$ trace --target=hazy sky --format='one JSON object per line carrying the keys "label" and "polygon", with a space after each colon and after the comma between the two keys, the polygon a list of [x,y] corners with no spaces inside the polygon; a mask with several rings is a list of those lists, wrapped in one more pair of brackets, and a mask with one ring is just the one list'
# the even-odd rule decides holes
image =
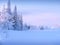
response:
{"label": "hazy sky", "polygon": [[[11,0],[11,7],[13,11],[14,6],[17,5],[18,11],[18,12],[22,12],[23,18],[24,23],[35,25],[42,25],[55,26],[60,26],[60,1],[56,0]],[[0,5],[2,9],[2,5],[6,4],[4,5],[6,5],[8,0],[0,0]],[[1,9],[0,8],[0,10],[1,10]]]}

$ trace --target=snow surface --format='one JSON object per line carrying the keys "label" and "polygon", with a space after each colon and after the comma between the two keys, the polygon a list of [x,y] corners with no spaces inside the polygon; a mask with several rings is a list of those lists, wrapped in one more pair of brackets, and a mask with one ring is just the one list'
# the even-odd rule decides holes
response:
{"label": "snow surface", "polygon": [[4,30],[0,31],[0,41],[3,42],[27,42],[25,43],[32,42],[41,42],[39,43],[45,42],[43,43],[48,42],[60,42],[60,30],[59,29],[57,30],[32,30],[22,31],[18,31],[8,30]]}

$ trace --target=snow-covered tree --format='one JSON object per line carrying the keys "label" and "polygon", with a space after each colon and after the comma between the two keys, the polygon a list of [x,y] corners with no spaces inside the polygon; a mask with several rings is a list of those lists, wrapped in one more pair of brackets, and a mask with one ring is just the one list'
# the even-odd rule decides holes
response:
{"label": "snow-covered tree", "polygon": [[11,19],[12,21],[12,16],[8,13],[6,8],[4,7],[3,6],[2,14],[1,14],[3,18],[1,19],[4,21],[3,24],[3,29],[5,29],[9,30],[13,29],[12,27],[12,23]]}
{"label": "snow-covered tree", "polygon": [[20,17],[17,13],[17,10],[16,5],[14,10],[13,17],[13,29],[16,30],[22,30],[23,26],[22,21],[22,16],[20,14]]}
{"label": "snow-covered tree", "polygon": [[23,30],[23,24],[22,13],[21,14],[19,18],[19,20],[20,24],[19,22],[20,26],[19,24],[20,27],[20,30]]}
{"label": "snow-covered tree", "polygon": [[10,4],[10,0],[8,0],[7,8],[5,10],[5,6],[3,9],[0,17],[1,18],[0,21],[1,21],[0,24],[1,24],[3,29],[12,30],[22,30],[23,28],[23,22],[22,15],[18,15],[17,13],[17,9],[15,5],[14,12],[13,14],[11,11],[11,10],[10,6],[11,8]]}
{"label": "snow-covered tree", "polygon": [[18,25],[17,21],[18,21],[17,17],[18,19],[17,14],[17,12],[16,5],[14,10],[13,17],[13,25],[12,25],[14,30],[17,30]]}
{"label": "snow-covered tree", "polygon": [[0,16],[0,28],[3,29],[7,29],[7,18],[5,6],[3,6],[3,9]]}

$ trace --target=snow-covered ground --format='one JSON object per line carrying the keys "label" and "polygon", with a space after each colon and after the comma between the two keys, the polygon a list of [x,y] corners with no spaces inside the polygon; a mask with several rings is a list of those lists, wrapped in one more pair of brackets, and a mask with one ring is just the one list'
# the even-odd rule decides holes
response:
{"label": "snow-covered ground", "polygon": [[19,31],[7,30],[0,30],[0,42],[20,42],[21,43],[22,42],[27,43],[31,42],[31,43],[35,42],[33,43],[44,43],[42,42],[46,43],[50,43],[55,42],[53,43],[58,42],[60,42],[60,29],[56,30],[58,29],[54,30],[31,30],[23,31]]}

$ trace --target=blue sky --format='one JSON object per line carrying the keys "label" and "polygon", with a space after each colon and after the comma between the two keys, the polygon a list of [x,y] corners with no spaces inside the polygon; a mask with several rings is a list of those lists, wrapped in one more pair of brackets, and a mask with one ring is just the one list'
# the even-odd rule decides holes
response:
{"label": "blue sky", "polygon": [[[59,4],[60,1],[58,0],[11,0],[11,7],[13,11],[14,6],[17,5],[18,11],[18,12],[22,12],[23,18],[24,23],[35,25],[39,25],[37,26],[41,25],[48,26],[46,25],[51,26],[60,26],[60,2]],[[5,4],[6,5],[8,0],[1,0],[0,3],[1,6]]]}

